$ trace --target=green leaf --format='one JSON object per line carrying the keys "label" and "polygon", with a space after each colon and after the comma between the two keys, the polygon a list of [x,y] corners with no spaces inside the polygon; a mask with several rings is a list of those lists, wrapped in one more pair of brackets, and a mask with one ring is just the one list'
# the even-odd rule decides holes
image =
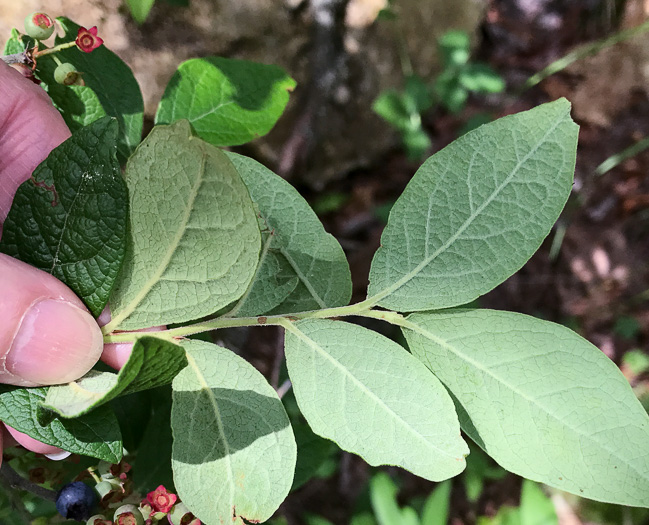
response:
{"label": "green leaf", "polygon": [[520,513],[521,525],[559,525],[558,519],[556,513],[553,503],[546,495],[538,484],[530,480],[524,480],[521,493],[520,508]]}
{"label": "green leaf", "polygon": [[[268,241],[267,257],[262,261],[255,280],[242,306],[247,312],[268,313],[263,311],[272,293],[276,306],[271,313],[293,313],[302,311],[347,305],[351,297],[352,286],[349,266],[342,248],[333,236],[325,232],[324,227],[308,204],[290,184],[259,163],[247,157],[231,153],[227,154],[241,176],[258,208],[260,216],[272,233]],[[289,288],[292,279],[297,278],[299,282],[285,300],[280,298],[285,289],[273,291],[274,279],[267,279],[276,266],[281,270],[274,276]]]}
{"label": "green leaf", "polygon": [[127,189],[120,172],[116,156],[117,122],[110,118],[104,118],[80,130],[53,151],[35,170],[32,177],[19,187],[4,226],[0,251],[24,261],[53,275],[64,282],[80,296],[96,317],[104,308],[124,258],[128,209]]}
{"label": "green leaf", "polygon": [[115,415],[109,407],[102,407],[95,411],[78,419],[66,420],[53,419],[47,425],[41,426],[38,422],[38,414],[48,388],[20,388],[16,389],[4,387],[0,397],[0,420],[15,429],[46,444],[55,446],[70,452],[90,456],[113,463],[118,463],[122,456],[122,446],[120,430]]}
{"label": "green leaf", "polygon": [[410,315],[405,333],[411,351],[439,377],[455,399],[463,430],[504,468],[517,474],[587,498],[632,506],[649,506],[649,418],[617,366],[595,347],[565,327],[519,314],[484,310],[441,313],[423,313]]}
{"label": "green leaf", "polygon": [[257,522],[268,520],[289,493],[296,461],[296,446],[288,418],[280,400],[273,389],[252,365],[228,350],[206,342],[189,340],[183,342],[189,364],[173,381],[173,401],[171,422],[174,438],[172,460],[174,479],[179,496],[198,518],[207,524]]}
{"label": "green leaf", "polygon": [[402,138],[408,157],[413,161],[421,158],[432,145],[431,141],[427,133],[421,128],[403,133]]}
{"label": "green leaf", "polygon": [[122,440],[124,448],[130,453],[137,451],[144,435],[145,430],[150,420],[152,412],[152,396],[149,391],[141,391],[133,394],[114,398],[109,404],[110,408],[114,411],[119,423],[122,435]]}
{"label": "green leaf", "polygon": [[155,0],[126,0],[126,2],[133,18],[138,24],[142,24],[146,19],[153,5]]}
{"label": "green leaf", "polygon": [[398,488],[388,474],[381,472],[373,476],[370,482],[370,497],[373,510],[379,525],[402,525],[402,513],[397,501]]}
{"label": "green leaf", "polygon": [[246,292],[229,313],[241,317],[257,316],[269,312],[283,303],[296,288],[300,281],[293,268],[277,248],[276,234],[272,232],[266,232],[262,234],[264,240],[259,263],[255,275]]}
{"label": "green leaf", "polygon": [[409,127],[410,113],[406,108],[404,102],[404,98],[402,94],[395,91],[388,90],[381,93],[374,102],[372,108],[374,112],[398,130],[404,130]]}
{"label": "green leaf", "polygon": [[3,52],[3,55],[7,55],[20,53],[24,52],[28,45],[26,41],[27,37],[23,37],[19,31],[15,28],[10,31],[10,36],[6,42]]}
{"label": "green leaf", "polygon": [[215,146],[230,146],[243,144],[268,133],[282,114],[289,98],[289,93],[297,84],[282,69],[276,66],[219,57],[194,58],[183,62],[166,87],[155,118],[156,124],[166,124],[182,119],[188,119],[199,136]]}
{"label": "green leaf", "polygon": [[407,104],[411,111],[411,112],[419,114],[431,108],[433,104],[433,99],[430,88],[428,86],[422,78],[416,75],[411,75],[405,78],[405,88],[404,93],[406,96]]}
{"label": "green leaf", "polygon": [[464,87],[470,91],[488,93],[499,93],[505,90],[505,83],[502,77],[486,64],[470,64],[462,70],[459,76],[459,81]]}
{"label": "green leaf", "polygon": [[402,347],[381,335],[356,325],[330,320],[304,320],[291,325],[286,335],[286,357],[289,374],[300,409],[314,432],[337,443],[343,449],[360,455],[371,465],[397,465],[427,479],[439,481],[454,476],[464,469],[467,446],[460,436],[459,426],[451,399],[439,381]]}
{"label": "green leaf", "polygon": [[133,480],[136,490],[145,494],[153,490],[161,484],[170,491],[175,492],[171,462],[172,450],[172,433],[170,424],[172,400],[171,399],[171,387],[164,387],[150,391],[152,400],[152,413],[143,435],[133,466]]}
{"label": "green leaf", "polygon": [[521,525],[520,509],[504,505],[502,505],[495,516],[491,517],[483,516],[479,517],[477,521],[477,525]]}
{"label": "green leaf", "polygon": [[253,205],[246,187],[231,163],[222,151],[192,136],[189,123],[182,121],[169,126],[156,127],[129,160],[125,172],[130,195],[130,230],[133,238],[128,243],[124,267],[111,298],[112,321],[104,327],[106,331],[144,328],[161,324],[185,322],[211,314],[242,296],[255,273],[260,251],[260,234]]}
{"label": "green leaf", "polygon": [[461,137],[426,161],[417,172],[391,210],[390,217],[381,239],[382,244],[372,262],[368,295],[387,308],[404,311],[446,308],[467,303],[492,289],[520,268],[538,248],[551,229],[566,201],[572,185],[578,128],[570,118],[568,101],[560,100],[487,124]]}
{"label": "green leaf", "polygon": [[481,449],[470,441],[469,444],[470,454],[467,461],[467,466],[461,476],[465,494],[468,501],[475,504],[483,493],[485,479],[502,479],[507,473],[503,468],[499,466]]}
{"label": "green leaf", "polygon": [[445,66],[456,68],[462,66],[468,62],[470,55],[470,39],[467,32],[458,30],[452,30],[445,33],[439,40],[438,46]]}
{"label": "green leaf", "polygon": [[124,395],[169,384],[173,379],[187,364],[184,350],[179,346],[155,337],[142,337],[136,341],[127,361],[118,373],[91,371],[79,380],[64,385],[50,387],[44,402],[43,406],[66,418],[74,418],[87,413],[120,395]]}
{"label": "green leaf", "polygon": [[315,434],[311,430],[306,424],[292,424],[298,452],[294,478],[291,491],[295,491],[311,479],[319,474],[321,467],[329,460],[333,461],[334,456],[339,449],[334,443]]}
{"label": "green leaf", "polygon": [[[120,131],[118,143],[118,153],[121,160],[125,161],[129,157],[141,140],[143,123],[143,101],[141,92],[130,68],[115,54],[103,45],[89,53],[84,53],[75,47],[61,51],[57,55],[62,62],[72,63],[78,71],[82,72],[86,86],[94,90],[103,108],[109,116],[116,117],[119,123]],[[57,37],[55,41],[57,45],[75,40],[80,26],[65,17],[60,17],[56,19],[65,31],[65,37]]]}
{"label": "green leaf", "polygon": [[421,520],[421,525],[447,525],[448,523],[452,482],[449,480],[439,483],[425,501],[422,511]]}
{"label": "green leaf", "polygon": [[463,110],[468,99],[469,92],[466,88],[462,86],[456,71],[450,70],[444,72],[436,79],[435,86],[435,92],[441,105],[450,112],[456,114]]}
{"label": "green leaf", "polygon": [[64,86],[57,84],[50,84],[47,88],[48,93],[52,100],[54,105],[60,112],[69,129],[73,132],[90,124],[107,115],[97,95],[93,89],[87,86]]}

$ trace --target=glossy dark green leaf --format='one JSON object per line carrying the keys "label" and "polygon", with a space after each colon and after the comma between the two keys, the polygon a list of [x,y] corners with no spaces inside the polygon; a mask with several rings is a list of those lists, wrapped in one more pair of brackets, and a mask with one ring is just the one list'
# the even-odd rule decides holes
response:
{"label": "glossy dark green leaf", "polygon": [[[121,161],[125,161],[134,150],[141,140],[143,121],[143,101],[141,91],[129,66],[125,63],[114,53],[103,45],[89,53],[85,53],[74,47],[57,53],[61,61],[71,63],[82,73],[85,84],[94,91],[107,114],[118,119],[120,130],[118,145],[118,152]],[[55,38],[56,45],[75,40],[80,26],[65,17],[58,17],[58,21],[65,32],[65,36]]]}
{"label": "glossy dark green leaf", "polygon": [[53,419],[48,425],[41,426],[38,421],[38,415],[42,402],[45,398],[47,388],[18,388],[2,387],[0,395],[0,420],[13,428],[49,445],[55,446],[70,452],[90,456],[113,463],[118,463],[122,456],[122,444],[120,431],[115,415],[109,407],[101,407],[91,413],[76,419],[68,420]]}
{"label": "glossy dark green leaf", "polygon": [[117,121],[106,117],[80,130],[53,151],[35,170],[32,177],[19,187],[4,225],[0,251],[17,258],[53,275],[64,282],[81,297],[94,315],[98,316],[104,308],[124,258],[128,207],[127,189],[121,175],[116,157]]}

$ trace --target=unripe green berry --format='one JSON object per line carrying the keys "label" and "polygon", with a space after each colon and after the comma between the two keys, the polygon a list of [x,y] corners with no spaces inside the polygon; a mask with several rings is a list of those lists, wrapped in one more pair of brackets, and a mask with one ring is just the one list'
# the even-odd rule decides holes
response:
{"label": "unripe green berry", "polygon": [[200,524],[200,522],[182,502],[176,503],[168,515],[168,519],[172,525],[191,525]]}
{"label": "unripe green berry", "polygon": [[38,40],[46,40],[53,34],[55,26],[54,25],[54,21],[47,14],[40,12],[36,12],[27,16],[24,22],[25,28],[25,32],[28,36]]}
{"label": "unripe green berry", "polygon": [[138,507],[132,504],[126,504],[128,505],[123,505],[116,510],[114,516],[113,520],[116,525],[144,525],[144,518]]}
{"label": "unripe green berry", "polygon": [[65,63],[58,65],[54,72],[54,78],[57,83],[65,85],[83,85],[80,72],[76,71],[75,66],[69,63]]}
{"label": "unripe green berry", "polygon": [[107,525],[113,523],[103,515],[98,514],[91,517],[87,520],[86,525]]}
{"label": "unripe green berry", "polygon": [[111,479],[115,478],[111,471],[111,467],[114,465],[109,462],[103,460],[98,463],[96,470],[98,474],[104,479]]}

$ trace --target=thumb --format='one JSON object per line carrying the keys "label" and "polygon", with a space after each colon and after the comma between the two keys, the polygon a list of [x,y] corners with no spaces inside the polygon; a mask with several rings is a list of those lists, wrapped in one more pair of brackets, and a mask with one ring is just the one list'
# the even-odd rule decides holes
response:
{"label": "thumb", "polygon": [[83,304],[70,289],[51,275],[1,253],[0,255],[0,335],[0,382],[24,386],[50,385],[72,381],[86,373],[100,357],[103,346],[101,330]]}

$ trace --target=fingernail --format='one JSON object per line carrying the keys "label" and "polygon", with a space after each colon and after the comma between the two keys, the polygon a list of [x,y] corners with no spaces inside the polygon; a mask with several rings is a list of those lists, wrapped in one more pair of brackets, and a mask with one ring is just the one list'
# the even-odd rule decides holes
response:
{"label": "fingernail", "polygon": [[48,459],[56,461],[60,461],[65,459],[69,457],[71,454],[70,452],[64,451],[63,450],[57,453],[47,454],[44,455],[48,458]]}
{"label": "fingernail", "polygon": [[87,372],[98,359],[102,352],[103,342],[100,328],[89,313],[67,302],[48,299],[33,304],[25,314],[6,358],[5,365],[9,372],[29,383],[43,385],[63,383],[75,380]]}

